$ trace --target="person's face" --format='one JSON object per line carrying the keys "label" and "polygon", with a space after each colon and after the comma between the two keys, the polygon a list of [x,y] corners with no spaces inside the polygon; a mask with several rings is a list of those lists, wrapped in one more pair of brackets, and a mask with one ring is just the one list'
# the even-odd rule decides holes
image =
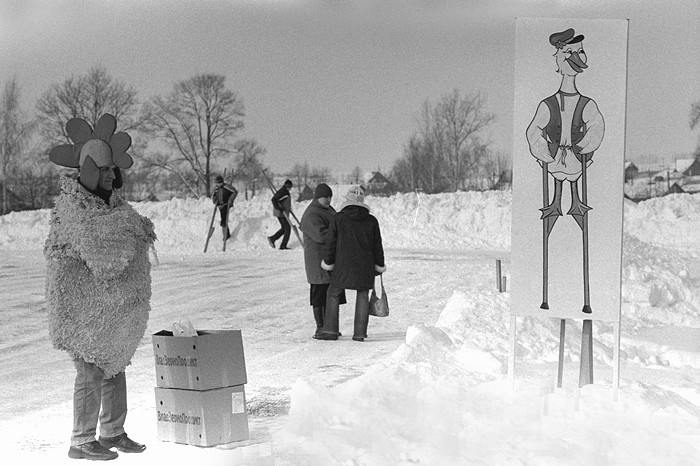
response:
{"label": "person's face", "polygon": [[113,167],[101,167],[99,170],[98,186],[103,189],[109,191],[113,189],[112,185],[115,178]]}
{"label": "person's face", "polygon": [[332,196],[330,197],[323,197],[317,198],[317,201],[324,207],[326,207],[330,206],[332,198]]}
{"label": "person's face", "polygon": [[559,72],[564,75],[574,76],[582,72],[587,66],[587,57],[583,49],[583,42],[578,42],[580,43],[568,44],[555,52],[556,60]]}

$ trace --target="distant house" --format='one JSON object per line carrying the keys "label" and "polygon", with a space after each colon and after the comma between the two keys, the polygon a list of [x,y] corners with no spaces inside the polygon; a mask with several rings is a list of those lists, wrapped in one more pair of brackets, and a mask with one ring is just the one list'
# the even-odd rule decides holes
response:
{"label": "distant house", "polygon": [[680,193],[684,193],[686,192],[683,188],[678,182],[674,182],[670,187],[668,191],[669,194]]}
{"label": "distant house", "polygon": [[383,175],[379,171],[374,172],[370,179],[366,182],[365,189],[366,193],[370,195],[383,196],[389,196],[395,193],[395,190],[392,183]]}
{"label": "distant house", "polygon": [[639,168],[632,162],[626,162],[625,164],[625,168],[624,181],[626,182],[634,180],[639,172]]}
{"label": "distant house", "polygon": [[684,176],[696,176],[700,175],[700,159],[694,158],[696,159],[679,159],[675,161],[674,167],[674,171],[675,171]]}
{"label": "distant house", "polygon": [[312,200],[314,197],[314,191],[310,188],[308,184],[306,184],[302,190],[301,190],[297,199],[297,202],[300,202],[308,200]]}
{"label": "distant house", "polygon": [[682,187],[684,192],[692,194],[700,193],[700,175],[693,176],[688,176],[683,179]]}

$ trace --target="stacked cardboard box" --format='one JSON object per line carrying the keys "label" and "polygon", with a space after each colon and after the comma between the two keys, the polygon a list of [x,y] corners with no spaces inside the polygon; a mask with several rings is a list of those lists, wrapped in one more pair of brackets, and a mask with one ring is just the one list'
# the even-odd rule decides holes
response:
{"label": "stacked cardboard box", "polygon": [[201,446],[213,446],[249,439],[249,433],[244,385],[247,379],[242,340],[240,330],[201,330],[193,337],[173,336],[172,332],[163,330],[154,334],[152,338],[154,352],[157,383],[155,391],[158,432],[158,440]]}

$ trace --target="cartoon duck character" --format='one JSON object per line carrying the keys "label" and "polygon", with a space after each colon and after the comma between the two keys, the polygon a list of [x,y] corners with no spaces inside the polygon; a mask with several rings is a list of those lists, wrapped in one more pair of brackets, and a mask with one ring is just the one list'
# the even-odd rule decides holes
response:
{"label": "cartoon duck character", "polygon": [[[572,203],[567,214],[572,216],[582,231],[583,251],[584,313],[591,313],[589,282],[588,213],[591,209],[587,204],[587,169],[592,163],[593,152],[601,145],[605,130],[603,117],[594,100],[580,94],[576,86],[576,77],[588,67],[588,59],[583,47],[584,36],[575,34],[574,28],[549,35],[549,43],[557,49],[554,55],[561,79],[559,90],[539,103],[533,119],[526,131],[527,138],[531,155],[536,158],[542,167],[543,203],[542,213],[543,227],[543,294],[542,309],[549,309],[548,298],[548,288],[549,236],[558,218],[562,216],[561,201],[564,180],[570,183]],[[549,175],[554,179],[554,194],[551,200],[549,194]],[[579,178],[581,182],[581,195],[579,195]]]}

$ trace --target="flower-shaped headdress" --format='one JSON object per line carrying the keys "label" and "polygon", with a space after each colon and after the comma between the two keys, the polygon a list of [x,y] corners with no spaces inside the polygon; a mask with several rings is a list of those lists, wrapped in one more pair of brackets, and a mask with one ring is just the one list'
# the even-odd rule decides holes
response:
{"label": "flower-shaped headdress", "polygon": [[49,159],[54,163],[61,166],[80,169],[80,182],[90,190],[96,189],[99,177],[99,167],[115,167],[116,180],[113,184],[116,188],[121,187],[121,175],[118,169],[129,169],[133,164],[133,158],[126,152],[131,145],[131,137],[125,132],[119,132],[115,134],[116,120],[112,114],[103,114],[97,122],[94,131],[88,122],[79,118],[72,118],[66,124],[66,132],[74,144],[65,144],[54,147],[49,154]]}

